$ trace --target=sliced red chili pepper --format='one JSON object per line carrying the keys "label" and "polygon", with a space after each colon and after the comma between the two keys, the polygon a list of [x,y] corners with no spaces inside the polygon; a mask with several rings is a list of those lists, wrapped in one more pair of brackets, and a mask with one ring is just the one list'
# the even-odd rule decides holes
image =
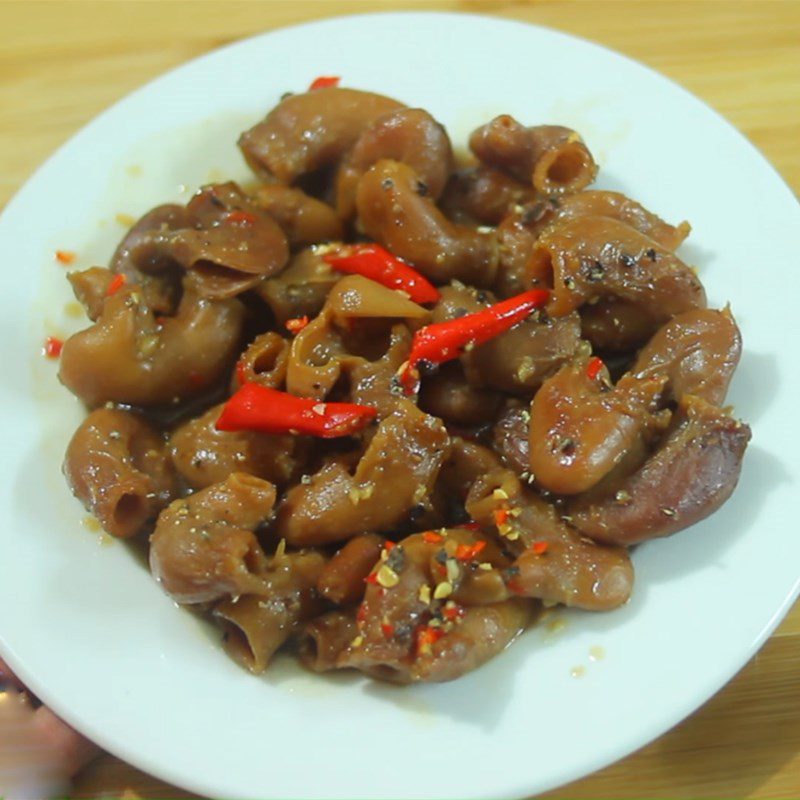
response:
{"label": "sliced red chili pepper", "polygon": [[446,605],[442,611],[443,617],[448,621],[453,622],[464,616],[466,612],[462,606],[455,604],[451,605]]}
{"label": "sliced red chili pepper", "polygon": [[68,265],[74,263],[76,256],[74,252],[62,250],[55,250],[55,257],[60,263]]}
{"label": "sliced red chili pepper", "polygon": [[474,559],[479,555],[486,546],[486,541],[481,540],[471,545],[463,544],[459,544],[455,552],[455,556],[458,560],[467,561]]}
{"label": "sliced red chili pepper", "polygon": [[542,555],[548,550],[549,544],[547,541],[536,541],[531,545],[530,549],[534,554],[538,555]]}
{"label": "sliced red chili pepper", "polygon": [[458,527],[462,528],[467,530],[476,531],[480,530],[481,526],[477,521],[471,520],[467,522],[460,524]]}
{"label": "sliced red chili pepper", "polygon": [[586,370],[586,375],[589,380],[593,380],[597,378],[605,363],[598,357],[593,357],[588,363]]}
{"label": "sliced red chili pepper", "polygon": [[437,544],[443,541],[443,536],[435,532],[431,531],[427,531],[422,534],[423,540],[425,543],[432,544]]}
{"label": "sliced red chili pepper", "polygon": [[310,320],[308,316],[304,316],[287,320],[285,324],[286,329],[295,334],[299,333],[302,330],[308,325]]}
{"label": "sliced red chili pepper", "polygon": [[216,424],[217,431],[237,431],[246,430],[274,434],[296,433],[325,438],[333,438],[352,434],[366,426],[378,414],[374,407],[345,403],[326,403],[299,397],[253,383],[246,383],[227,401]]}
{"label": "sliced red chili pepper", "polygon": [[391,551],[396,545],[395,543],[389,540],[385,540],[383,544],[383,550],[384,548],[387,552],[387,553]]}
{"label": "sliced red chili pepper", "polygon": [[495,524],[499,527],[507,522],[509,515],[509,510],[502,508],[500,509],[496,509],[493,513]]}
{"label": "sliced red chili pepper", "polygon": [[319,76],[309,85],[309,91],[322,88],[337,87],[342,79],[338,76]]}
{"label": "sliced red chili pepper", "polygon": [[549,301],[550,291],[542,289],[535,289],[520,294],[474,313],[440,323],[436,323],[423,327],[414,334],[408,362],[401,374],[401,380],[407,391],[413,391],[419,383],[418,365],[422,362],[438,364],[457,358],[465,349],[482,344],[501,334],[526,318],[532,311],[545,305]]}
{"label": "sliced red chili pepper", "polygon": [[372,572],[364,579],[366,583],[376,585],[378,584],[377,572]]}
{"label": "sliced red chili pepper", "polygon": [[45,340],[42,350],[42,354],[48,358],[55,359],[59,357],[61,353],[64,344],[62,340],[53,336],[49,336]]}
{"label": "sliced red chili pepper", "polygon": [[427,626],[418,629],[416,636],[416,648],[418,652],[428,648],[436,642],[443,636],[443,632],[440,629]]}
{"label": "sliced red chili pepper", "polygon": [[366,620],[367,614],[368,613],[366,603],[361,603],[357,611],[356,616],[356,621],[359,625],[363,624]]}
{"label": "sliced red chili pepper", "polygon": [[111,296],[121,289],[125,284],[127,280],[126,275],[120,273],[115,275],[112,279],[106,291],[106,296]]}
{"label": "sliced red chili pepper", "polygon": [[412,301],[419,303],[434,303],[439,299],[440,295],[438,290],[416,270],[379,245],[370,243],[348,246],[322,256],[323,260],[338,271],[359,274],[387,287],[405,292]]}
{"label": "sliced red chili pepper", "polygon": [[258,222],[258,218],[255,214],[243,210],[238,209],[228,213],[224,219],[229,223],[249,225]]}

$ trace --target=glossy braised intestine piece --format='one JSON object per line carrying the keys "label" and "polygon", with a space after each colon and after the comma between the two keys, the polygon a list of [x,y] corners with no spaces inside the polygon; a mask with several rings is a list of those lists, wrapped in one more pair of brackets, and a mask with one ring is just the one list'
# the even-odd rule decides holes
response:
{"label": "glossy braised intestine piece", "polygon": [[323,672],[336,669],[340,657],[359,633],[354,611],[335,610],[327,613],[305,624],[298,639],[298,650],[300,659],[305,666],[315,672]]}
{"label": "glossy braised intestine piece", "polygon": [[650,313],[636,303],[612,297],[608,297],[583,306],[580,310],[581,336],[590,343],[594,350],[607,353],[629,353],[642,346],[658,330],[658,322],[654,321]]}
{"label": "glossy braised intestine piece", "polygon": [[214,607],[213,614],[224,630],[223,640],[226,651],[236,662],[255,674],[263,672],[274,654],[292,635],[304,621],[321,612],[322,604],[314,589],[327,559],[321,553],[312,550],[277,554],[270,559],[267,567],[260,575],[264,585],[258,593],[224,599]]}
{"label": "glossy braised intestine piece", "polygon": [[109,534],[123,539],[135,535],[169,503],[176,491],[175,477],[164,451],[164,441],[160,434],[139,416],[130,412],[116,409],[100,408],[90,413],[73,435],[66,452],[63,468],[69,485],[74,494],[95,517]]}
{"label": "glossy braised intestine piece", "polygon": [[286,493],[278,509],[276,532],[294,546],[308,546],[346,540],[360,533],[389,531],[406,521],[411,510],[427,503],[441,466],[449,452],[449,437],[440,420],[424,414],[407,400],[398,400],[395,410],[382,421],[353,474],[339,461],[330,461],[308,480],[293,487]]}
{"label": "glossy braised intestine piece", "polygon": [[632,591],[634,576],[632,564],[625,548],[596,544],[584,538],[561,519],[553,506],[531,491],[522,489],[518,481],[507,472],[497,471],[487,479],[476,481],[467,497],[467,509],[486,531],[494,527],[517,557],[512,566],[502,571],[501,576],[510,594],[539,599],[548,603],[559,603],[592,611],[604,611],[618,607],[628,600]]}
{"label": "glossy braised intestine piece", "polygon": [[593,493],[574,499],[568,509],[571,523],[585,535],[599,541],[629,545],[650,539],[669,535],[696,523],[716,511],[729,497],[737,484],[745,450],[751,436],[750,428],[732,417],[725,411],[699,398],[685,395],[680,402],[670,430],[658,448],[637,472],[607,488],[601,497]]}
{"label": "glossy braised intestine piece", "polygon": [[379,160],[388,159],[404,163],[414,170],[420,182],[419,191],[435,200],[439,199],[453,167],[454,161],[451,143],[444,127],[427,112],[418,108],[404,108],[389,113],[375,119],[361,134],[352,149],[343,159],[336,177],[336,209],[343,219],[350,219],[355,212],[356,192],[359,180],[368,169]]}
{"label": "glossy braised intestine piece", "polygon": [[276,105],[263,120],[240,136],[238,144],[249,166],[259,175],[288,184],[307,174],[337,162],[350,150],[366,127],[378,117],[403,107],[401,103],[381,95],[346,88],[330,87],[287,96]]}
{"label": "glossy braised intestine piece", "polygon": [[429,196],[420,192],[420,179],[411,167],[396,161],[382,160],[372,166],[360,180],[357,193],[358,216],[364,231],[369,237],[382,244],[394,254],[407,261],[434,282],[441,283],[456,279],[478,286],[491,285],[497,266],[497,248],[493,236],[489,233],[453,223],[447,219]]}
{"label": "glossy braised intestine piece", "polygon": [[143,216],[130,228],[117,247],[109,263],[110,271],[124,275],[127,281],[140,287],[146,302],[159,314],[172,314],[179,298],[180,283],[176,263],[170,252],[170,238],[172,232],[190,225],[190,219],[185,207],[177,204],[165,204],[152,209]]}
{"label": "glossy braised intestine piece", "polygon": [[299,189],[275,183],[261,186],[253,194],[252,198],[254,203],[275,219],[286,235],[290,244],[295,247],[342,239],[344,231],[341,221],[333,208],[322,201],[308,195]]}
{"label": "glossy braised intestine piece", "polygon": [[221,378],[235,359],[242,331],[244,309],[237,299],[213,301],[203,299],[189,289],[185,290],[175,316],[155,318],[153,311],[144,302],[137,288],[127,284],[104,301],[101,314],[94,325],[70,337],[64,344],[60,361],[59,380],[91,408],[109,401],[142,406],[175,405],[204,392]]}
{"label": "glossy braised intestine piece", "polygon": [[666,374],[669,380],[664,392],[677,399],[687,395],[696,396],[714,405],[722,405],[741,354],[741,335],[729,307],[721,311],[710,309],[688,311],[675,317],[663,326],[640,352],[630,373],[640,378]]}
{"label": "glossy braised intestine piece", "polygon": [[450,423],[468,426],[481,424],[494,417],[501,402],[501,395],[487,388],[477,388],[468,382],[461,364],[455,361],[442,365],[434,374],[425,377],[420,389],[419,404],[423,410]]}
{"label": "glossy braised intestine piece", "polygon": [[558,494],[577,494],[589,490],[613,470],[631,470],[636,468],[645,457],[645,445],[652,432],[660,433],[669,419],[669,411],[657,412],[657,403],[666,382],[666,376],[656,376],[640,378],[627,374],[613,387],[604,366],[596,377],[587,373],[588,357],[584,356],[566,365],[544,383],[533,399],[530,411],[529,442],[529,468],[538,486]]}
{"label": "glossy braised intestine piece", "polygon": [[544,233],[535,244],[529,263],[532,284],[554,289],[547,309],[550,314],[560,316],[598,298],[614,297],[636,304],[658,324],[684,311],[706,307],[705,292],[696,274],[670,251],[626,224],[614,219],[596,216],[569,220]]}
{"label": "glossy braised intestine piece", "polygon": [[278,325],[284,325],[288,320],[306,317],[313,318],[321,311],[331,289],[341,277],[341,273],[335,272],[322,258],[323,252],[321,248],[311,247],[301,251],[292,257],[287,267],[277,275],[260,283],[254,290],[269,306]]}
{"label": "glossy braised intestine piece", "polygon": [[535,192],[530,184],[519,182],[500,171],[483,165],[457,170],[451,177],[439,202],[439,206],[447,217],[453,222],[464,225],[498,225],[506,216],[513,206],[528,202],[534,198]]}
{"label": "glossy braised intestine piece", "polygon": [[492,431],[492,448],[501,458],[506,466],[513,470],[522,480],[528,480],[530,476],[530,455],[529,436],[530,414],[529,407],[520,401],[510,401],[496,418]]}
{"label": "glossy braised intestine piece", "polygon": [[169,595],[179,603],[188,604],[212,602],[223,598],[264,592],[268,585],[263,575],[268,563],[254,531],[270,517],[275,500],[275,488],[271,483],[243,473],[233,472],[222,482],[200,490],[174,502],[160,514],[150,541],[150,565],[152,573]]}
{"label": "glossy braised intestine piece", "polygon": [[68,272],[66,277],[69,282],[77,300],[83,307],[88,318],[95,322],[102,312],[103,306],[115,275],[108,269],[100,267],[92,267],[85,270]]}
{"label": "glossy braised intestine piece", "polygon": [[351,605],[360,601],[364,594],[366,586],[365,581],[380,556],[384,540],[371,532],[351,538],[328,562],[318,577],[317,588],[320,595],[327,600],[341,606]]}
{"label": "glossy braised intestine piece", "polygon": [[[472,386],[529,395],[538,389],[544,380],[575,354],[579,344],[580,322],[577,313],[554,319],[536,311],[530,317],[509,330],[464,354],[460,358],[467,379]],[[433,322],[439,322],[481,310],[492,300],[491,296],[470,289],[462,285],[455,284],[441,288],[441,298],[433,310]]]}
{"label": "glossy braised intestine piece", "polygon": [[269,331],[256,337],[239,357],[231,382],[233,391],[245,383],[255,383],[270,388],[281,389],[285,384],[290,348],[290,342],[275,332]]}
{"label": "glossy braised intestine piece", "polygon": [[537,192],[546,195],[558,195],[577,192],[583,189],[596,178],[597,166],[582,139],[575,131],[561,126],[547,125],[525,127],[508,115],[501,115],[474,131],[469,138],[470,150],[484,163],[502,170],[518,180],[531,183]]}
{"label": "glossy braised intestine piece", "polygon": [[[406,358],[410,340],[403,326],[394,325],[386,342],[386,323],[392,319],[424,320],[430,312],[396,292],[359,275],[350,275],[340,279],[330,292],[325,306],[318,316],[300,331],[292,342],[285,381],[288,391],[298,396],[324,399],[344,374],[349,378],[353,395],[363,398],[365,392],[376,389],[386,402],[391,401],[390,384],[392,375]],[[370,370],[377,370],[382,380],[371,374]],[[368,369],[367,364],[375,361],[381,362]]]}
{"label": "glossy braised intestine piece", "polygon": [[[424,534],[413,534],[385,553],[385,560],[378,563],[356,617],[358,635],[334,658],[330,654],[320,657],[318,647],[314,664],[317,669],[333,666],[340,668],[355,668],[377,679],[398,683],[447,681],[473,670],[503,650],[526,627],[535,607],[529,602],[513,600],[468,609],[452,601],[443,586],[453,587],[447,580],[448,564],[457,564],[453,555],[458,544],[474,543],[475,539],[471,531],[448,530],[438,543],[427,540]],[[328,645],[341,644],[343,636],[335,636]]]}
{"label": "glossy braised intestine piece", "polygon": [[188,271],[192,287],[203,297],[217,299],[232,297],[258,284],[261,280],[279,272],[288,263],[289,251],[286,236],[273,218],[261,209],[233,182],[205,186],[199,190],[187,205],[188,226],[169,235],[169,251],[175,261]]}
{"label": "glossy braised intestine piece", "polygon": [[168,452],[173,465],[185,483],[193,489],[200,489],[222,481],[233,472],[245,473],[271,482],[280,487],[286,486],[298,475],[308,455],[309,443],[305,438],[289,435],[272,435],[247,431],[229,432],[216,430],[216,424],[223,406],[219,403],[201,415],[182,424],[171,435],[168,442]]}

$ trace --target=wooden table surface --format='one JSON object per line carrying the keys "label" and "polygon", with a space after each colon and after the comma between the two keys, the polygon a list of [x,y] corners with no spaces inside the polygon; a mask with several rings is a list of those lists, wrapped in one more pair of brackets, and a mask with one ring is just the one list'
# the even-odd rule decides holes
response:
{"label": "wooden table surface", "polygon": [[[165,70],[233,40],[276,27],[327,16],[381,9],[430,9],[470,11],[537,23],[582,36],[623,52],[669,76],[712,105],[752,140],[796,191],[800,190],[800,2],[758,2],[619,2],[615,0],[527,2],[373,2],[290,0],[275,2],[0,2],[0,208],[54,149],[107,106]],[[644,749],[615,765],[549,795],[574,798],[713,797],[800,798],[800,606],[796,606],[766,645],[730,684],[690,718]],[[118,797],[131,788],[142,797],[187,797],[185,793],[153,780],[109,756],[100,757],[76,782],[75,797]]]}

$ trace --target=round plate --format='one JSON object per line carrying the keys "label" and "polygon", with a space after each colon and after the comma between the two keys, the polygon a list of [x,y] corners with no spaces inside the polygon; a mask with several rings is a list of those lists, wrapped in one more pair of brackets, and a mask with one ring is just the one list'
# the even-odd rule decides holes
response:
{"label": "round plate", "polygon": [[[244,798],[460,798],[513,797],[539,792],[587,774],[656,738],[710,697],[755,653],[797,594],[800,539],[789,520],[798,485],[797,430],[791,422],[800,387],[793,355],[798,352],[796,243],[800,240],[800,212],[788,188],[746,140],[706,106],[659,75],[605,49],[549,30],[478,16],[413,13],[338,18],[269,33],[214,52],[155,81],[102,114],[46,163],[10,204],[0,220],[0,250],[4,265],[1,323],[6,350],[3,373],[0,563],[0,650],[35,692],[68,721],[113,753],[151,773],[205,795]],[[65,334],[85,323],[72,317],[64,271],[51,257],[56,247],[77,252],[76,267],[105,262],[124,230],[115,215],[136,215],[163,201],[184,200],[200,182],[248,176],[234,144],[239,132],[260,118],[286,90],[302,90],[318,74],[341,75],[346,85],[384,93],[429,110],[448,127],[457,145],[464,145],[468,131],[498,113],[509,112],[527,123],[560,123],[580,130],[601,164],[600,187],[623,190],[669,221],[691,220],[694,233],[679,253],[698,268],[714,307],[730,302],[742,328],[745,350],[729,398],[754,431],[738,491],[715,516],[674,537],[637,547],[635,596],[624,609],[605,614],[557,612],[485,667],[451,684],[396,688],[349,675],[312,676],[282,658],[262,677],[252,677],[228,661],[213,630],[162,594],[133,550],[94,532],[58,474],[63,450],[83,412],[55,379],[55,366],[37,355],[46,332]]]}

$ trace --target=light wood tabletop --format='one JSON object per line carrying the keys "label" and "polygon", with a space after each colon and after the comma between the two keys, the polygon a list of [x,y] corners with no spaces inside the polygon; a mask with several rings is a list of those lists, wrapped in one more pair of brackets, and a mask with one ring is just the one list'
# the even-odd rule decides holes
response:
{"label": "light wood tabletop", "polygon": [[[338,0],[287,0],[280,2],[0,2],[0,206],[4,205],[45,158],[78,129],[112,103],[165,70],[216,47],[257,32],[317,18],[371,10],[428,9],[467,11],[532,22],[582,36],[627,54],[675,80],[722,113],[764,153],[796,193],[800,188],[800,2],[727,2],[723,0],[700,2],[565,1],[397,2]],[[577,798],[800,797],[800,606],[796,606],[760,652],[715,698],[676,728],[624,760],[548,796]],[[127,791],[146,797],[187,797],[186,793],[155,781],[110,756],[101,756],[76,781],[75,797],[118,797]]]}

